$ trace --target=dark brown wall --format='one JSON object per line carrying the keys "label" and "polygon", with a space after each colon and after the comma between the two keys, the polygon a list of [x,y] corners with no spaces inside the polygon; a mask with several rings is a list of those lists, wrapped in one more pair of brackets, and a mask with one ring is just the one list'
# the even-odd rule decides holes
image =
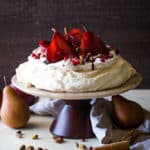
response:
{"label": "dark brown wall", "polygon": [[150,17],[150,4],[149,0],[80,0],[1,0],[0,3],[0,88],[4,87],[3,86],[3,76],[5,75],[9,81],[11,77],[15,72],[15,68],[22,62],[26,60],[26,58],[31,52],[31,50],[37,47],[37,42],[41,39],[50,39],[51,32],[49,28],[54,27],[59,31],[63,31],[63,27],[66,26],[70,27],[77,26],[81,22],[89,29],[100,34],[103,39],[106,43],[111,44],[118,48],[120,52],[127,60],[131,62],[136,69],[143,75],[143,81],[139,88],[149,88],[150,86]]}

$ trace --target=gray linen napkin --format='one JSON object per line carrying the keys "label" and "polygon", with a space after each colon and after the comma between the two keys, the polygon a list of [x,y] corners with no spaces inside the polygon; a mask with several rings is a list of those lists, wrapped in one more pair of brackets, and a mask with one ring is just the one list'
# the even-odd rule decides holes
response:
{"label": "gray linen napkin", "polygon": [[58,99],[52,100],[50,98],[44,97],[38,97],[37,102],[29,107],[31,112],[32,112],[39,115],[50,115],[55,116],[58,112],[64,105],[64,102],[63,101]]}
{"label": "gray linen napkin", "polygon": [[[92,125],[93,132],[94,132],[97,138],[101,143],[106,144],[113,142],[117,142],[130,131],[128,130],[123,130],[118,127],[112,120],[111,112],[112,110],[111,106],[111,102],[107,100],[103,99],[98,99],[100,100],[96,100],[92,107],[90,117]],[[136,129],[146,134],[143,134],[139,135],[133,142],[131,147],[129,148],[132,150],[150,150],[150,112],[146,111],[145,112],[145,119],[143,123]]]}

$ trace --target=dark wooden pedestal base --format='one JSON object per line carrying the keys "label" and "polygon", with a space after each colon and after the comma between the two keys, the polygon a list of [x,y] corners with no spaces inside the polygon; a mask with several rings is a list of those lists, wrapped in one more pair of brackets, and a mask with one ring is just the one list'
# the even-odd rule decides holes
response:
{"label": "dark wooden pedestal base", "polygon": [[94,137],[94,133],[93,135],[90,119],[90,111],[91,109],[90,100],[64,100],[66,104],[64,106],[58,114],[54,120],[50,128],[51,133],[55,135],[67,138],[75,139],[84,138],[90,138]]}

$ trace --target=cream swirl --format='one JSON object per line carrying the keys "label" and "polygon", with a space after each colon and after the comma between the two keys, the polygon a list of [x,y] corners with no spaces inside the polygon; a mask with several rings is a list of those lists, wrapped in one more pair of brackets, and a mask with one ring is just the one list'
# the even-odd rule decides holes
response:
{"label": "cream swirl", "polygon": [[[64,92],[82,92],[91,91],[104,90],[110,88],[116,87],[124,83],[136,73],[135,69],[125,60],[119,55],[116,55],[116,54],[112,52],[113,57],[109,59],[108,59],[104,62],[102,62],[100,58],[95,59],[94,63],[95,69],[91,71],[91,63],[87,62],[85,64],[81,65],[73,65],[70,59],[64,60],[58,61],[60,62],[46,64],[43,62],[47,59],[44,57],[39,58],[41,59],[34,59],[30,56],[28,57],[28,61],[24,62],[25,63],[20,64],[16,70],[16,74],[18,81],[22,82],[22,83],[26,84],[30,83],[37,88],[46,90]],[[33,51],[36,52],[40,49],[37,49]]]}

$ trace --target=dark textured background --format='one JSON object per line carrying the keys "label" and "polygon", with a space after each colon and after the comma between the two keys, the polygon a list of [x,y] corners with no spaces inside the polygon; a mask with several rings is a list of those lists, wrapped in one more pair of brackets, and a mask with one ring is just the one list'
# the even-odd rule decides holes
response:
{"label": "dark textured background", "polygon": [[119,49],[121,54],[141,73],[143,77],[143,81],[139,88],[150,88],[150,19],[150,0],[89,0],[91,1],[83,0],[15,0],[1,0],[0,3],[0,88],[4,87],[3,86],[3,76],[5,75],[9,82],[11,77],[15,72],[15,68],[21,63],[26,60],[26,57],[30,54],[33,49],[37,47],[37,42],[41,39],[50,39],[51,33],[50,28],[55,27],[58,31],[62,32],[64,26],[72,27],[77,26],[82,22],[87,28],[101,35],[102,39],[107,43],[113,45]]}

